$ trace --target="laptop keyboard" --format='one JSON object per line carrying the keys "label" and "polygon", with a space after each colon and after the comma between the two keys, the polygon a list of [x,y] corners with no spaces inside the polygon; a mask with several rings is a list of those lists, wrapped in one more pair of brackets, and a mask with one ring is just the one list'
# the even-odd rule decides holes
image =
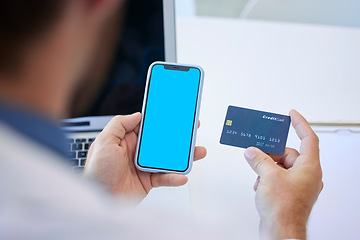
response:
{"label": "laptop keyboard", "polygon": [[82,172],[84,168],[86,161],[88,151],[90,147],[90,146],[95,139],[96,138],[69,138],[68,140],[69,146],[68,146],[70,162],[74,171],[78,172]]}

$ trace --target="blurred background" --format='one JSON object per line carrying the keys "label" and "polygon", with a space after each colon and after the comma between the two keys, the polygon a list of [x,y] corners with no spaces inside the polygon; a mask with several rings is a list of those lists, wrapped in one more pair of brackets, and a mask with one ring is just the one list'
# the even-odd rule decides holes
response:
{"label": "blurred background", "polygon": [[360,27],[360,19],[358,15],[360,8],[360,2],[355,0],[290,0],[225,0],[221,1],[211,0],[176,0],[177,15],[198,16],[208,16],[215,17],[247,19],[292,22],[317,24],[356,27]]}
{"label": "blurred background", "polygon": [[[360,147],[360,113],[358,105],[360,101],[360,16],[360,0],[176,0],[176,33],[178,62],[198,64],[204,68],[205,72],[204,90],[200,115],[201,127],[198,131],[197,144],[207,146],[208,156],[201,162],[195,163],[187,186],[177,189],[155,189],[143,205],[160,203],[169,210],[200,217],[207,220],[215,226],[221,222],[229,223],[229,227],[238,232],[238,239],[257,239],[259,218],[255,207],[253,187],[256,176],[248,166],[243,156],[243,149],[229,147],[218,144],[228,105],[232,105],[285,114],[292,108],[297,109],[309,120],[320,139],[320,149],[323,172],[324,188],[314,208],[309,221],[308,239],[360,239],[360,206],[360,195],[356,184],[360,162],[357,152]],[[287,146],[299,149],[299,141],[295,132],[291,128]]]}

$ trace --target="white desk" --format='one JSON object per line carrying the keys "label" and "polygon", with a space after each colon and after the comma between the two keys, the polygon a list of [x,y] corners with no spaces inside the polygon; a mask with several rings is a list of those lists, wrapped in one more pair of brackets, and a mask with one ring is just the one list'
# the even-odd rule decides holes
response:
{"label": "white desk", "polygon": [[[205,68],[205,80],[201,112],[201,127],[198,132],[197,144],[207,146],[209,156],[201,162],[196,163],[190,175],[190,181],[187,186],[179,189],[156,189],[144,204],[158,202],[171,211],[187,212],[211,223],[230,223],[229,227],[237,232],[237,239],[257,239],[259,218],[255,206],[252,187],[256,176],[245,161],[242,149],[219,145],[219,139],[227,107],[230,104],[286,114],[292,108],[296,108],[312,121],[360,121],[360,111],[354,111],[360,100],[360,68],[355,67],[360,61],[360,31],[356,29],[331,29],[327,27],[281,24],[272,24],[259,22],[193,18],[179,18],[177,25],[177,38],[179,62],[198,64]],[[360,146],[360,135],[319,133],[325,187],[313,211],[309,224],[309,239],[360,239],[360,207],[360,189],[357,185],[357,177],[360,166],[360,159],[354,154]],[[299,140],[291,129],[287,146],[298,148]],[[345,59],[351,58],[354,62]]]}

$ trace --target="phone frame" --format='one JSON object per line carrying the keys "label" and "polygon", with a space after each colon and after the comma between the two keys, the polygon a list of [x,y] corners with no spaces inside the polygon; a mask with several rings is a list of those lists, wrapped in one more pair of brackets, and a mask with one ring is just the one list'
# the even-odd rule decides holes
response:
{"label": "phone frame", "polygon": [[[196,141],[197,130],[199,118],[200,109],[202,92],[204,79],[204,71],[200,66],[187,64],[181,64],[165,62],[157,61],[150,65],[148,70],[145,90],[142,108],[142,117],[140,125],[134,161],[136,168],[142,171],[146,172],[159,173],[157,172],[164,173],[176,173],[184,175],[188,174],[191,170],[194,156],[195,145]],[[180,171],[168,169],[161,169],[148,167],[144,167],[138,164],[138,160],[140,147],[142,138],[144,119],[147,105],[148,95],[152,73],[152,70],[155,65],[165,65],[179,67],[186,67],[195,68],[200,71],[200,76],[198,88],[194,120],[191,139],[189,156],[188,159],[188,163],[187,167],[184,171]]]}

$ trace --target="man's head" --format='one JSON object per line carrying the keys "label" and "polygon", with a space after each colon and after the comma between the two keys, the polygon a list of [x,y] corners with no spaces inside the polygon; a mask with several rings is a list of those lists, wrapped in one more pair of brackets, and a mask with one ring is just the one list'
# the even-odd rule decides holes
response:
{"label": "man's head", "polygon": [[53,117],[58,117],[66,113],[72,91],[89,63],[105,24],[108,18],[115,14],[122,0],[14,0],[8,1],[0,0],[0,97],[4,101],[16,102],[21,105],[28,105]]}
{"label": "man's head", "polygon": [[34,41],[50,27],[60,16],[67,4],[68,0],[54,0],[50,1],[42,0],[35,0],[30,2],[25,0],[15,0],[11,1],[0,1],[0,30],[1,34],[0,43],[0,71],[10,73],[15,71],[20,68],[21,62],[21,58],[24,54],[24,50],[30,45],[30,42]]}

